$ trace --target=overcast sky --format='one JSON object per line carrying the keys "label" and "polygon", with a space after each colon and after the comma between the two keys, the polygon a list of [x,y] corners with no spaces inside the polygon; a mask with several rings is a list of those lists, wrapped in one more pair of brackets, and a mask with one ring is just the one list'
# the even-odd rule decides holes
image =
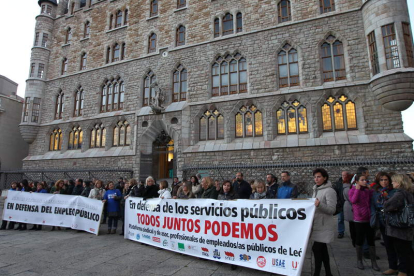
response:
{"label": "overcast sky", "polygon": [[[2,43],[0,43],[0,74],[18,83],[18,95],[24,97],[25,87],[25,82],[29,73],[31,48],[34,40],[35,17],[39,14],[40,10],[36,0],[11,0],[13,1],[0,0],[0,11],[4,11],[0,17],[0,36],[2,39]],[[406,134],[414,138],[414,104],[409,109],[403,112],[404,129]],[[408,0],[411,21],[414,25],[414,0]],[[16,9],[16,2],[18,2],[18,12],[9,12]]]}

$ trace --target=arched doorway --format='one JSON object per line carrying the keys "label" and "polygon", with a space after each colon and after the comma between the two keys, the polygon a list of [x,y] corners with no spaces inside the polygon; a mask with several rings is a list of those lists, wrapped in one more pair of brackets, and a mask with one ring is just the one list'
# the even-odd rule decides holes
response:
{"label": "arched doorway", "polygon": [[152,160],[153,175],[156,179],[173,178],[175,170],[174,161],[174,141],[165,131],[161,131],[161,132],[157,137],[153,143]]}

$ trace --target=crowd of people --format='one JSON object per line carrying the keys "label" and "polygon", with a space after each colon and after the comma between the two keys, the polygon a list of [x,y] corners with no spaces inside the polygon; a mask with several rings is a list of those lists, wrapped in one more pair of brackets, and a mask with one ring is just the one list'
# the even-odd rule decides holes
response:
{"label": "crowd of people", "polygon": [[[327,245],[333,241],[336,233],[341,240],[345,233],[345,221],[349,222],[349,230],[352,243],[356,251],[357,267],[364,270],[363,259],[364,255],[370,259],[372,270],[380,271],[377,261],[375,246],[375,241],[378,237],[377,232],[381,234],[388,258],[388,269],[383,272],[383,275],[414,276],[414,253],[413,248],[414,228],[398,228],[388,224],[387,215],[391,212],[400,212],[405,205],[414,203],[414,172],[407,175],[383,172],[377,172],[374,181],[369,182],[369,170],[361,166],[354,174],[344,171],[338,181],[331,183],[328,173],[325,169],[319,168],[313,171],[314,182],[312,198],[315,198],[316,209],[311,233],[312,249],[315,261],[314,275],[319,276],[323,265],[327,276],[332,275],[330,267],[328,249]],[[85,181],[81,179],[71,180],[59,180],[54,183],[23,181],[19,183],[13,182],[10,190],[28,192],[78,195],[105,202],[102,223],[108,225],[108,234],[117,234],[118,220],[124,221],[124,210],[125,202],[128,197],[138,197],[146,199],[157,198],[189,199],[194,198],[224,200],[249,199],[290,199],[299,197],[298,186],[291,182],[291,175],[287,170],[280,173],[281,183],[274,174],[266,174],[266,181],[258,180],[248,182],[244,179],[243,173],[238,172],[233,180],[215,181],[210,177],[202,177],[198,174],[193,176],[188,180],[179,181],[177,177],[173,178],[171,185],[164,179],[158,185],[154,178],[150,176],[144,182],[133,179],[125,180],[121,177],[117,183],[109,182],[105,184],[100,180]],[[15,222],[2,221],[1,229],[27,230],[26,223],[19,223],[15,229]],[[30,230],[42,230],[42,225],[34,225]],[[334,219],[335,214],[338,218],[337,232]],[[124,233],[124,226],[120,235]],[[52,231],[57,230],[52,226]]]}

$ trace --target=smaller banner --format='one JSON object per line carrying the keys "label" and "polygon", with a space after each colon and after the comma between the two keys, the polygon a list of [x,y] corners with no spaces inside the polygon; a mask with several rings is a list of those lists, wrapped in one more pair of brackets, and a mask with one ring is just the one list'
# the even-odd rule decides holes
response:
{"label": "smaller banner", "polygon": [[63,227],[69,227],[73,229],[86,231],[97,235],[99,231],[99,226],[103,208],[103,202],[96,200],[78,196],[54,194],[34,193],[14,191],[9,191],[4,205],[3,220],[40,225],[45,225]]}

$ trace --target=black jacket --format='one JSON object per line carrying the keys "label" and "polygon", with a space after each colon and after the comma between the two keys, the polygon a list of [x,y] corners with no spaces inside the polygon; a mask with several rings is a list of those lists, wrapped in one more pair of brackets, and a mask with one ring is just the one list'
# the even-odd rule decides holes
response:
{"label": "black jacket", "polygon": [[159,188],[158,185],[154,184],[153,185],[145,187],[143,193],[143,198],[146,199],[157,198],[159,197],[158,192]]}
{"label": "black jacket", "polygon": [[243,179],[240,183],[236,180],[233,184],[233,191],[237,194],[239,199],[249,199],[252,192],[252,189],[249,183],[244,180]]}
{"label": "black jacket", "polygon": [[144,185],[136,185],[132,187],[130,194],[130,196],[135,197],[143,197],[145,188]]}
{"label": "black jacket", "polygon": [[213,199],[217,199],[218,195],[218,192],[215,186],[213,185],[202,193],[201,198]]}
{"label": "black jacket", "polygon": [[89,196],[91,189],[90,187],[85,187],[85,190],[84,188],[80,195],[84,197],[89,197]]}
{"label": "black jacket", "polygon": [[273,185],[269,186],[266,193],[266,198],[272,199],[270,198],[276,198],[277,193],[278,189],[278,185],[277,182],[274,182]]}
{"label": "black jacket", "polygon": [[83,189],[82,185],[76,185],[73,190],[72,195],[81,195],[81,194],[83,190]]}

